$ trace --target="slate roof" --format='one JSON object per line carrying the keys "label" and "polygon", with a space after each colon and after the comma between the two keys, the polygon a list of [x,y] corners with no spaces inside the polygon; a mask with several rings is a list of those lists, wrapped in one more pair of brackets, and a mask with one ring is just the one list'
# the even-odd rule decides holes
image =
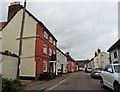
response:
{"label": "slate roof", "polygon": [[109,52],[115,49],[120,48],[120,39],[108,49],[108,53]]}

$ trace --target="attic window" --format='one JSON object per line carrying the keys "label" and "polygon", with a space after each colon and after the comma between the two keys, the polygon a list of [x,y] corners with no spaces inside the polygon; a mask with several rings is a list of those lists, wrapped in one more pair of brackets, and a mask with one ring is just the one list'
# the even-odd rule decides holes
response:
{"label": "attic window", "polygon": [[114,58],[117,58],[117,52],[115,50],[114,54]]}

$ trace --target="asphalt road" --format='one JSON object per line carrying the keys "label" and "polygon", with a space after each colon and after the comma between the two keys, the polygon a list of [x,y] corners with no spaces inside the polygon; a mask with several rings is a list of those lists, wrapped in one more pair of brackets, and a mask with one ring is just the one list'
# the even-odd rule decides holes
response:
{"label": "asphalt road", "polygon": [[107,87],[103,89],[103,88],[100,87],[100,84],[99,79],[93,79],[91,78],[89,73],[86,73],[82,71],[74,73],[70,73],[62,75],[62,77],[58,77],[54,79],[45,81],[36,81],[29,83],[30,84],[21,91],[19,92],[50,92],[48,91],[53,92],[65,92],[63,91],[68,92],[72,92],[70,91],[75,92],[75,91],[82,92],[87,92],[85,91],[92,92],[114,92],[111,89],[107,88]]}
{"label": "asphalt road", "polygon": [[53,90],[51,91],[57,90],[55,91],[60,91],[64,90],[69,91],[73,90],[74,91],[83,91],[81,90],[85,91],[98,92],[114,92],[112,90],[106,87],[105,89],[104,87],[104,89],[100,87],[99,79],[93,79],[91,78],[89,73],[86,73],[82,71],[81,72],[77,72],[70,75],[72,76],[70,76],[66,79],[62,81],[56,85],[55,85],[52,87],[47,89],[48,91]]}

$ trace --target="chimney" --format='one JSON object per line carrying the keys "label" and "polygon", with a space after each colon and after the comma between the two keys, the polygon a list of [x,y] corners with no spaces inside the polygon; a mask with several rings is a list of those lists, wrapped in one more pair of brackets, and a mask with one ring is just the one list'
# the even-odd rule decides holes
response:
{"label": "chimney", "polygon": [[66,52],[66,55],[69,56],[69,52]]}
{"label": "chimney", "polygon": [[8,11],[8,22],[22,7],[22,5],[20,5],[20,2],[14,2],[10,3],[10,5]]}
{"label": "chimney", "polygon": [[98,48],[98,53],[101,53],[101,49]]}
{"label": "chimney", "polygon": [[95,50],[95,57],[99,56],[98,55],[98,54]]}

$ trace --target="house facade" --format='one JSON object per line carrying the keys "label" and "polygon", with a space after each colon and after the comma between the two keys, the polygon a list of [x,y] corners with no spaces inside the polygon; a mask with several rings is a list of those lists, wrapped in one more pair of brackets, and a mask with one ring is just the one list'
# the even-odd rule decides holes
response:
{"label": "house facade", "polygon": [[109,60],[109,54],[105,52],[98,52],[96,56],[95,54],[95,57],[91,59],[91,61],[89,63],[90,66],[94,68],[105,68],[106,65],[110,63]]}
{"label": "house facade", "polygon": [[60,69],[62,73],[67,73],[67,57],[58,47],[56,53],[57,57],[56,68],[56,75],[58,75]]}
{"label": "house facade", "polygon": [[110,58],[110,62],[113,63],[120,63],[120,38],[115,44],[111,46],[108,50]]}
{"label": "house facade", "polygon": [[[53,56],[55,56],[56,52],[56,48],[57,42],[56,38],[52,35],[50,31],[46,28],[44,24],[36,18],[27,10],[25,10],[25,19],[23,35],[22,55],[20,57],[21,61],[19,67],[20,71],[19,76],[22,77],[31,77],[38,78],[44,74],[49,74],[54,73],[55,68],[55,64]],[[5,26],[2,30],[3,37],[2,38],[3,43],[2,45],[3,49],[1,50],[5,51],[7,50],[16,54],[17,55],[18,55],[19,47],[20,35],[22,19],[23,10],[23,6],[18,3],[13,3],[9,6],[8,15],[8,20]]]}
{"label": "house facade", "polygon": [[68,62],[67,66],[67,70],[69,73],[74,72],[78,71],[77,70],[76,66],[77,68],[76,63],[76,61],[72,58],[71,57],[69,54],[69,52],[66,53],[67,58],[67,62]]}

